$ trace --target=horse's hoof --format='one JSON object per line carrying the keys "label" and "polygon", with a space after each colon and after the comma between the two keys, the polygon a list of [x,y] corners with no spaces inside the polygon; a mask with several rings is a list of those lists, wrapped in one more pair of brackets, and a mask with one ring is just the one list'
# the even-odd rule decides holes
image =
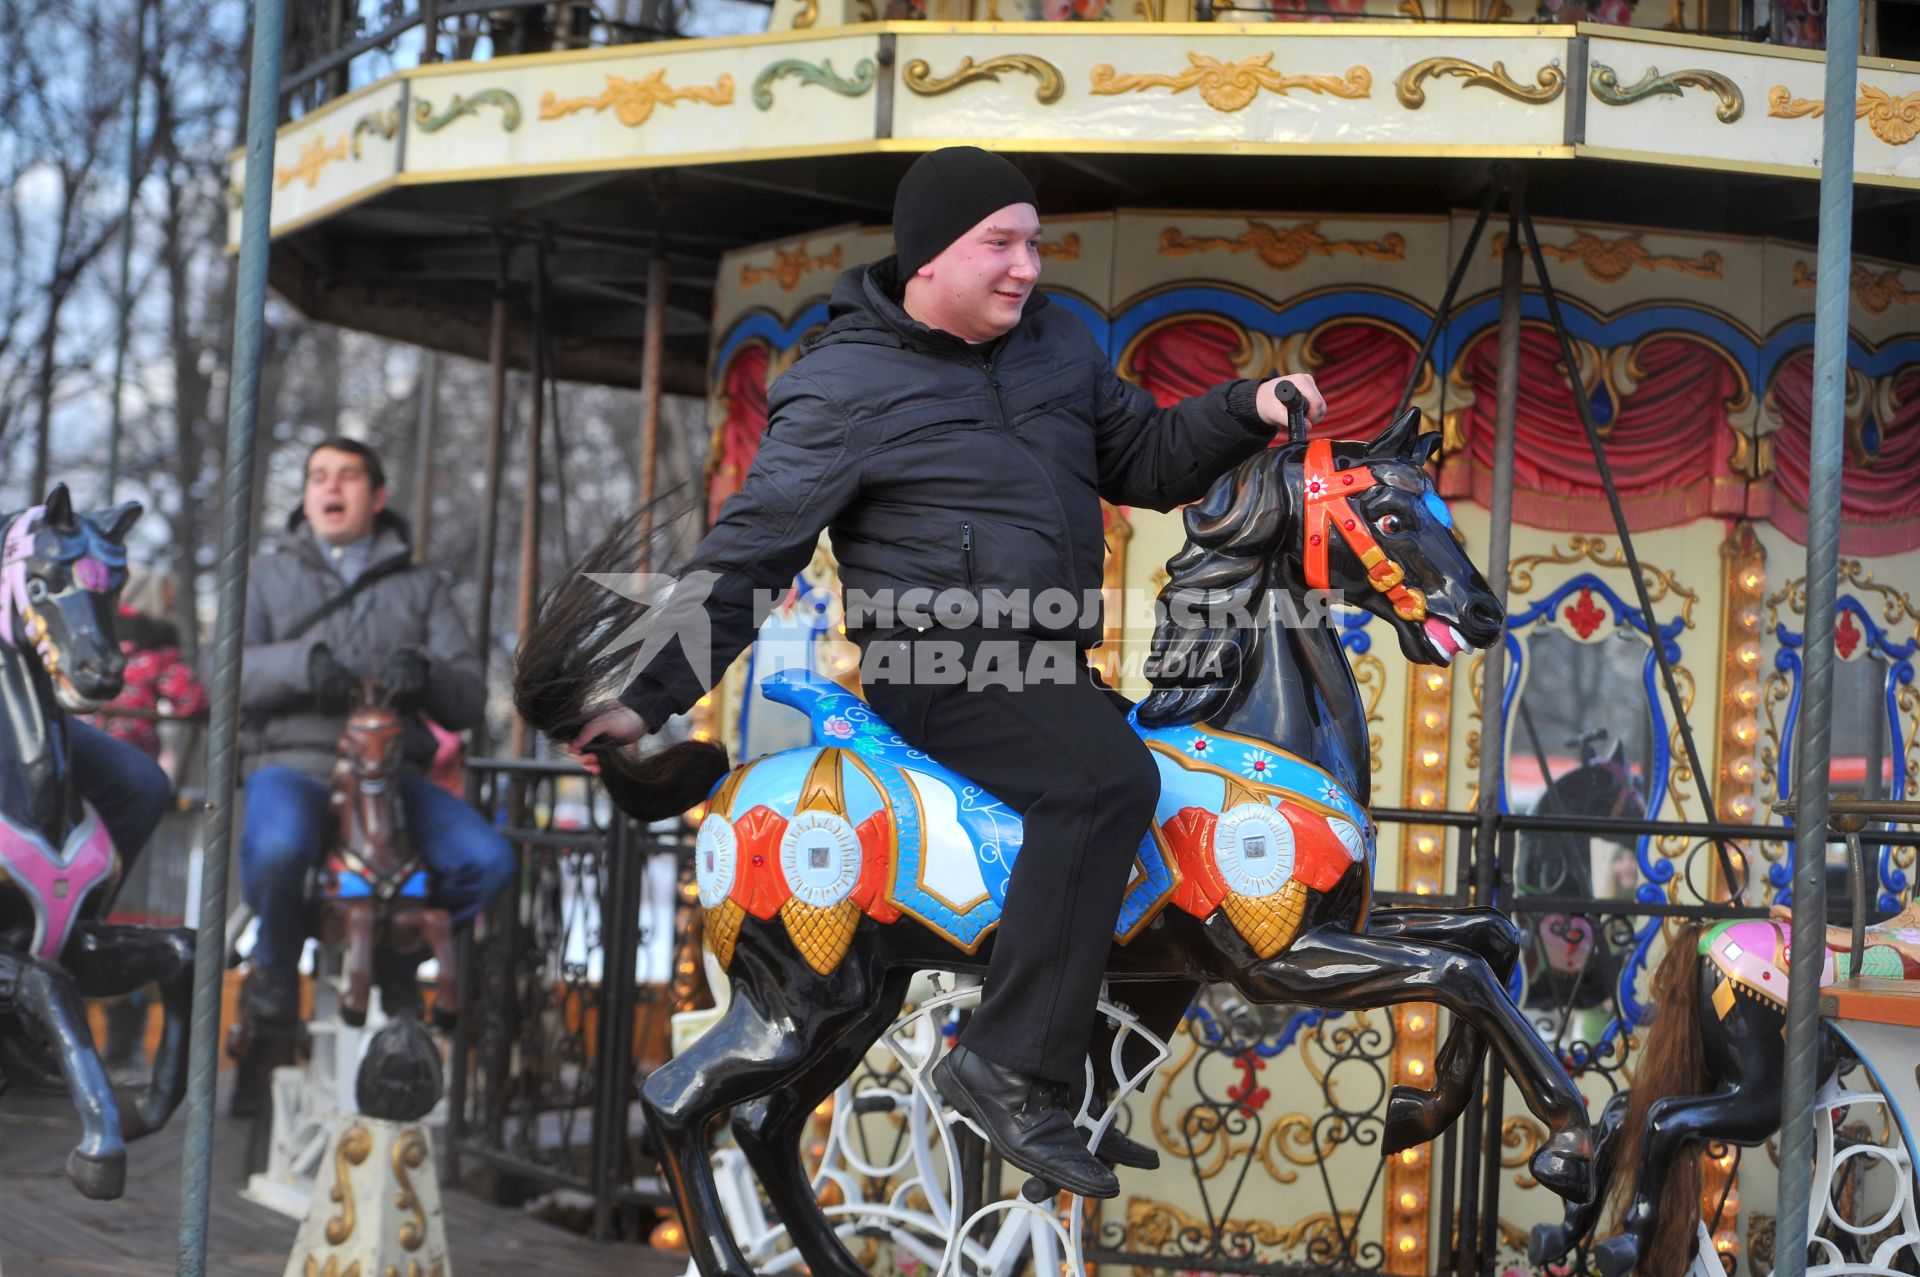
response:
{"label": "horse's hoof", "polygon": [[1024,1181],[1021,1188],[1021,1195],[1029,1203],[1040,1205],[1051,1201],[1060,1191],[1037,1176],[1031,1176]]}
{"label": "horse's hoof", "polygon": [[1561,1131],[1552,1136],[1531,1159],[1529,1166],[1537,1182],[1570,1203],[1578,1205],[1591,1201],[1594,1192],[1591,1157],[1591,1136],[1583,1125]]}
{"label": "horse's hoof", "polygon": [[1432,1091],[1396,1084],[1390,1094],[1384,1124],[1382,1157],[1391,1156],[1405,1150],[1431,1141],[1437,1133],[1430,1130]]}
{"label": "horse's hoof", "polygon": [[124,1140],[133,1141],[150,1134],[164,1124],[165,1116],[158,1121],[150,1120],[144,1103],[147,1093],[145,1088],[116,1089],[115,1097],[120,1116],[121,1135]]}
{"label": "horse's hoof", "polygon": [[347,1026],[357,1028],[365,1026],[367,1019],[367,1010],[363,1008],[356,1010],[342,1002],[339,1010],[340,1018]]}
{"label": "horse's hoof", "polygon": [[459,1014],[458,1010],[443,1010],[436,1004],[431,1013],[431,1021],[435,1029],[445,1033],[451,1033],[458,1026]]}
{"label": "horse's hoof", "polygon": [[1530,1234],[1527,1254],[1530,1265],[1537,1268],[1558,1261],[1571,1247],[1563,1224],[1541,1223],[1533,1226]]}
{"label": "horse's hoof", "polygon": [[1602,1240],[1592,1250],[1602,1277],[1628,1277],[1637,1263],[1637,1249],[1631,1236],[1622,1234]]}
{"label": "horse's hoof", "polygon": [[124,1191],[126,1175],[126,1156],[124,1150],[98,1158],[91,1157],[76,1149],[70,1153],[66,1166],[67,1176],[82,1195],[95,1200],[111,1200],[120,1198]]}

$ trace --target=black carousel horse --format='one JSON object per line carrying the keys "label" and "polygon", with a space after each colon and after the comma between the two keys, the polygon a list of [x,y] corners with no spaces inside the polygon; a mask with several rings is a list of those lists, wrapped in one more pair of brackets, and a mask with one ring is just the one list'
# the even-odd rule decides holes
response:
{"label": "black carousel horse", "polygon": [[[1289,623],[1307,590],[1333,588],[1387,622],[1410,662],[1436,664],[1500,636],[1503,612],[1462,548],[1425,469],[1439,442],[1408,411],[1373,443],[1292,441],[1245,461],[1185,513],[1186,547],[1172,560],[1155,647],[1162,671],[1135,724],[1162,770],[1161,808],[1140,850],[1142,899],[1131,891],[1107,966],[1110,982],[1230,982],[1249,1001],[1351,1011],[1435,1000],[1456,1016],[1435,1063],[1435,1089],[1394,1088],[1381,1149],[1386,1155],[1435,1138],[1468,1104],[1489,1041],[1550,1134],[1531,1163],[1538,1180],[1572,1201],[1589,1196],[1590,1129],[1579,1091],[1504,992],[1519,951],[1516,929],[1495,910],[1372,909],[1365,708],[1334,628]],[[699,1270],[710,1277],[751,1272],[723,1217],[706,1145],[711,1124],[731,1109],[734,1134],[815,1277],[861,1275],[811,1194],[798,1149],[803,1124],[896,1017],[916,969],[983,971],[993,940],[976,912],[954,917],[916,893],[939,872],[919,858],[938,842],[931,792],[945,785],[944,813],[997,807],[888,730],[856,697],[776,674],[768,692],[812,712],[818,747],[775,754],[738,768],[712,793],[698,853],[708,938],[732,979],[733,1000],[717,1026],[648,1077],[642,1096]],[[531,725],[565,742],[619,683],[633,654],[615,643],[635,610],[576,571],[550,594],[516,664],[516,703]],[[602,755],[610,796],[642,819],[692,806],[725,769],[715,747],[695,744],[644,756]],[[584,572],[626,572],[638,560],[638,517],[587,556]],[[978,874],[1003,884],[1020,826],[1000,808],[991,857],[977,831]],[[1240,603],[1246,621],[1192,628],[1192,617],[1225,600]],[[872,811],[858,831],[824,805],[829,791]],[[805,837],[766,838],[786,820]]]}
{"label": "black carousel horse", "polygon": [[[118,1198],[125,1182],[125,1142],[162,1127],[184,1096],[194,960],[192,931],[100,922],[118,878],[120,861],[99,818],[72,785],[68,714],[90,712],[119,693],[125,664],[114,634],[117,598],[126,578],[124,536],[142,511],[130,502],[93,515],[76,514],[64,486],[56,486],[44,504],[0,521],[5,552],[0,575],[0,729],[8,750],[0,758],[0,1035],[15,1038],[15,1047],[48,1052],[57,1063],[81,1121],[84,1135],[66,1162],[70,1180],[88,1198]],[[163,1035],[146,1088],[117,1096],[94,1046],[81,998],[123,995],[157,981],[165,1012]]]}

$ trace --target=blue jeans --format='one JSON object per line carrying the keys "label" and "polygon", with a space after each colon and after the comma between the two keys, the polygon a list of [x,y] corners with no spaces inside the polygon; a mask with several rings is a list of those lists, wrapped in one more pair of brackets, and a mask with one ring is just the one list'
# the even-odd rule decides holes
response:
{"label": "blue jeans", "polygon": [[159,765],[137,748],[89,724],[70,718],[73,774],[78,793],[96,810],[125,866],[129,866],[146,843],[172,801],[173,785]]}
{"label": "blue jeans", "polygon": [[[288,968],[297,961],[306,936],[306,879],[335,823],[326,783],[281,765],[256,771],[245,783],[246,813],[238,857],[244,896],[260,921],[253,957],[263,966]],[[510,883],[518,867],[512,847],[478,812],[457,797],[415,774],[400,778],[400,794],[409,840],[429,866],[434,903],[451,911],[455,925],[464,924]]]}

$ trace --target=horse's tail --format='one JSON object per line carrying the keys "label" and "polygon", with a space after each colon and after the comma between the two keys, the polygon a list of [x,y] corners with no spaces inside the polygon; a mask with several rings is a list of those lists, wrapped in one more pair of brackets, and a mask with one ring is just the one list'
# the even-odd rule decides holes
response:
{"label": "horse's tail", "polygon": [[[557,743],[568,744],[589,719],[589,709],[615,697],[627,680],[636,649],[617,642],[645,608],[595,580],[592,574],[632,574],[642,561],[642,543],[654,529],[677,524],[657,501],[620,524],[572,566],[541,599],[530,632],[522,636],[514,667],[514,706],[527,723]],[[712,742],[690,741],[643,755],[631,750],[610,751],[602,756],[602,779],[613,802],[631,817],[649,822],[680,814],[703,800],[728,769],[726,749]]]}
{"label": "horse's tail", "polygon": [[[1621,1132],[1614,1173],[1607,1188],[1616,1229],[1633,1198],[1651,1107],[1663,1098],[1703,1094],[1710,1082],[1700,1018],[1702,963],[1699,941],[1705,925],[1692,923],[1677,930],[1654,976],[1650,992],[1656,1011],[1637,1070]],[[1642,1250],[1637,1272],[1659,1277],[1687,1271],[1694,1248],[1703,1180],[1699,1157],[1682,1156],[1677,1165],[1663,1168],[1659,1198],[1664,1204],[1649,1243]]]}

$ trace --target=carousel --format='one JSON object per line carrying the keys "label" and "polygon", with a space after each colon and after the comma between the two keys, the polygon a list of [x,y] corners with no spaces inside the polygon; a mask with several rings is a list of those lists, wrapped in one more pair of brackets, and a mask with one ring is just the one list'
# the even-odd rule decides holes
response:
{"label": "carousel", "polygon": [[[1500,1003],[1315,1004],[1237,977],[1209,987],[1109,1117],[1158,1154],[1158,1169],[1122,1169],[1119,1199],[1088,1204],[1028,1183],[930,1103],[923,1075],[968,1003],[965,960],[881,996],[902,1009],[798,1115],[743,1104],[713,1146],[685,1135],[720,1112],[670,1097],[675,1065],[718,1086],[726,1012],[683,1015],[668,1048],[625,984],[643,870],[575,848],[673,838],[619,821],[567,837],[533,827],[551,802],[515,806],[542,869],[613,921],[585,961],[529,892],[492,963],[463,952],[475,1025],[455,1039],[447,1125],[453,1152],[587,1186],[604,1227],[692,1247],[700,1269],[1008,1272],[1060,1263],[1209,1272],[1772,1272],[1782,1215],[1776,1158],[1796,783],[1810,601],[1803,546],[1823,492],[1811,445],[1824,64],[1817,17],[1702,0],[1515,13],[1499,0],[1292,0],[1267,6],[995,0],[773,0],[765,34],[621,43],[625,29],[525,7],[484,58],[432,7],[289,76],[303,111],[280,128],[272,159],[270,285],[309,317],[493,362],[496,392],[486,500],[498,502],[507,368],[644,389],[650,458],[664,392],[705,397],[707,517],[744,481],[767,423],[768,385],[801,355],[839,272],[888,254],[892,186],[916,154],[964,142],[1011,156],[1040,192],[1042,290],[1086,324],[1122,374],[1168,404],[1226,379],[1312,371],[1332,410],[1298,446],[1343,439],[1372,466],[1425,462],[1445,542],[1486,575],[1507,614],[1500,633],[1455,635],[1453,660],[1402,661],[1405,608],[1360,578],[1332,623],[1366,732],[1367,775],[1297,819],[1258,742],[1184,722],[1157,729],[1169,807],[1143,847],[1116,952],[1219,910],[1262,963],[1280,962],[1303,925],[1293,886],[1356,865],[1376,932],[1491,904],[1514,921],[1474,954]],[[1810,1218],[1818,1272],[1897,1272],[1920,1256],[1903,1057],[1915,1019],[1897,983],[1920,959],[1911,909],[1920,775],[1920,185],[1920,74],[1897,5],[1869,5],[1858,72],[1831,728],[1831,950]],[[873,933],[921,928],[970,953],[998,918],[991,868],[933,855],[941,778],[900,757],[861,701],[828,537],[751,649],[696,710],[691,731],[745,765],[683,821],[678,1006],[691,1006],[697,942],[722,1006],[735,947],[784,926],[796,984],[829,977]],[[1171,559],[1196,535],[1182,515],[1107,507],[1105,673],[1138,701]],[[762,865],[763,811],[845,832],[857,854],[842,894],[817,901]],[[1286,888],[1223,872],[1230,814],[1292,829],[1296,876]],[[425,25],[420,63],[348,89],[355,55]],[[525,793],[562,783],[556,765],[509,758],[485,782]],[[1119,979],[1106,1005],[1121,1038],[1138,1029]],[[527,1047],[543,1022],[568,1042],[557,1064]],[[235,154],[233,240],[239,238],[249,159]],[[1691,1034],[1691,1074],[1667,1081],[1672,1045]],[[519,444],[537,491],[539,410]]]}

